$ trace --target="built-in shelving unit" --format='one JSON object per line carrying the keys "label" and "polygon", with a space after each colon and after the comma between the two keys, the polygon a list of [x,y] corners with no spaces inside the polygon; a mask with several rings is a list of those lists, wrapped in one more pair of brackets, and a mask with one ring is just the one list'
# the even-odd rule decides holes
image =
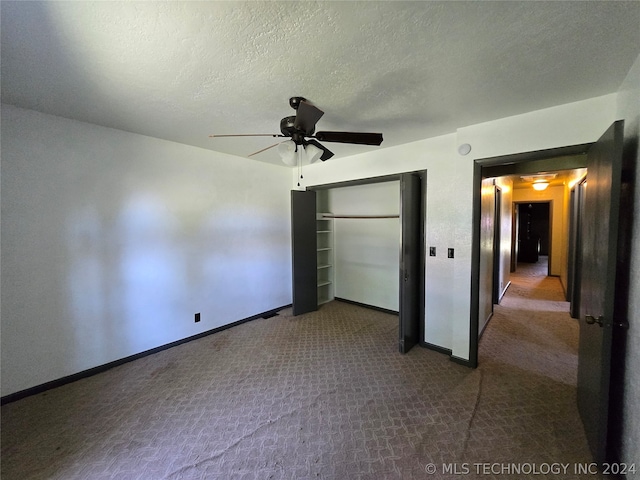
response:
{"label": "built-in shelving unit", "polygon": [[333,283],[334,273],[333,231],[334,223],[333,219],[327,213],[318,213],[316,219],[317,251],[317,275],[318,305],[329,302],[334,299],[334,287]]}

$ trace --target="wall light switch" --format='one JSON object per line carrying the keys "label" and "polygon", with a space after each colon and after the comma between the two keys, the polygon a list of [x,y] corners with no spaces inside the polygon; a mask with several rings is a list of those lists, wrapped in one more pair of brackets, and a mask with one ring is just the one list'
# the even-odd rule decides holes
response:
{"label": "wall light switch", "polygon": [[435,257],[436,255],[436,247],[430,247],[429,250],[429,255]]}
{"label": "wall light switch", "polygon": [[452,248],[448,248],[448,258],[454,258],[454,249]]}

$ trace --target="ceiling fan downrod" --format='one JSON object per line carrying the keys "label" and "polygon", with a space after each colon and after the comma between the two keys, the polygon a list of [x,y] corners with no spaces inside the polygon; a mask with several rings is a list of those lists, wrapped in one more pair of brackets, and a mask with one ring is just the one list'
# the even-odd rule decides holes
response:
{"label": "ceiling fan downrod", "polygon": [[297,111],[299,107],[301,102],[307,102],[306,98],[302,97],[291,97],[289,100],[290,107]]}

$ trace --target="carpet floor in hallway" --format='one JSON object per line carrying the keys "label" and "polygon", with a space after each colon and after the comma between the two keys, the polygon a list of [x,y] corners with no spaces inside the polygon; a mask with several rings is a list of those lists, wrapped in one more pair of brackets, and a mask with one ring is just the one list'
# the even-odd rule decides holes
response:
{"label": "carpet floor in hallway", "polygon": [[456,478],[481,479],[601,478],[596,475],[575,473],[577,466],[592,463],[576,407],[577,323],[569,317],[557,278],[532,276],[523,271],[512,278],[512,284],[486,329],[480,344],[480,367],[474,370],[450,361],[449,356],[416,346],[405,356],[397,352],[398,317],[337,301],[324,305],[318,312],[293,317],[289,308],[272,318],[253,321],[112,369],[106,372],[2,406],[1,476],[4,480],[53,479],[440,479]]}

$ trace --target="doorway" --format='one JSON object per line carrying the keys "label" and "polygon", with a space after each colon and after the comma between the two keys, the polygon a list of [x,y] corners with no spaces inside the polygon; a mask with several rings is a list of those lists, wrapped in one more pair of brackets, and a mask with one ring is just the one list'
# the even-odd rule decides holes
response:
{"label": "doorway", "polygon": [[623,121],[615,121],[595,143],[479,160],[474,163],[474,194],[472,264],[472,283],[470,331],[470,363],[477,367],[478,355],[477,331],[480,318],[478,314],[481,310],[479,287],[481,275],[480,255],[481,223],[481,187],[485,179],[501,175],[510,175],[516,173],[553,171],[559,168],[588,168],[590,187],[586,196],[582,227],[578,231],[582,245],[575,253],[581,264],[582,272],[579,278],[573,273],[574,281],[581,277],[579,319],[579,336],[577,360],[577,406],[594,459],[600,466],[612,458],[611,443],[616,442],[615,433],[610,430],[610,417],[617,414],[615,405],[610,404],[610,381],[613,364],[620,359],[613,356],[612,341],[614,336],[629,326],[624,319],[616,318],[616,304],[626,304],[626,290],[617,288],[623,274],[619,272],[620,247],[628,238],[629,231],[619,231],[622,197],[622,181]]}
{"label": "doorway", "polygon": [[515,227],[515,240],[512,246],[512,253],[515,257],[515,267],[512,272],[517,270],[519,264],[535,264],[541,261],[546,263],[547,267],[545,275],[550,275],[550,256],[552,234],[551,213],[551,201],[541,201],[539,202],[514,202],[514,214],[513,223]]}
{"label": "doorway", "polygon": [[[487,183],[495,184],[494,179],[510,176],[529,175],[540,172],[550,171],[582,169],[586,168],[586,152],[591,144],[584,144],[547,150],[476,160],[474,166],[472,269],[470,339],[470,350],[469,364],[473,367],[477,367],[479,335],[486,322],[483,320],[492,313],[495,296],[492,290],[487,293],[486,285],[494,286],[493,275],[496,261],[493,257],[493,248],[488,254],[485,238],[494,238],[493,234],[488,237],[486,212],[490,211],[493,217],[495,205],[492,201],[490,210],[486,204]],[[506,262],[512,269],[516,267],[515,263],[516,255],[506,254],[510,257]],[[517,234],[517,224],[512,227],[512,235]],[[494,218],[489,224],[498,223]],[[484,260],[490,255],[491,261]],[[502,208],[503,215],[506,210]]]}

